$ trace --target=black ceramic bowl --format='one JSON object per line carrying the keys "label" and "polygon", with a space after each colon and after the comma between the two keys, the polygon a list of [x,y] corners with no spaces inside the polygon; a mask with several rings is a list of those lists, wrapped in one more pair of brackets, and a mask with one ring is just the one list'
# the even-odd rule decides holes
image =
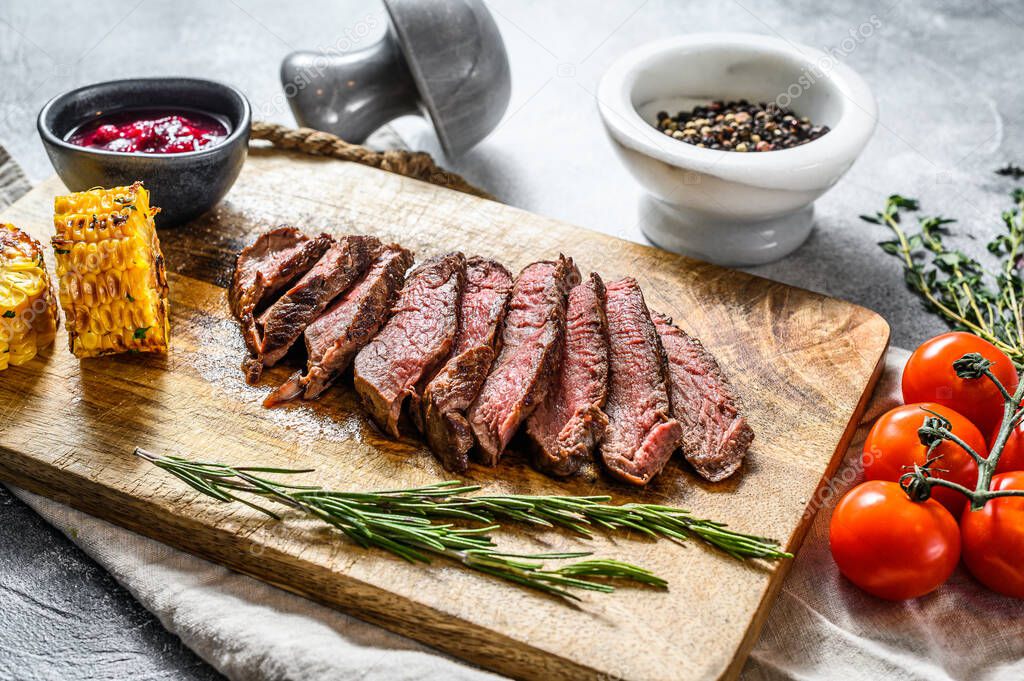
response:
{"label": "black ceramic bowl", "polygon": [[[162,209],[157,219],[157,227],[176,226],[200,215],[218,203],[233,185],[246,158],[251,122],[251,107],[244,95],[235,88],[208,80],[185,78],[141,78],[106,82],[83,87],[55,97],[42,108],[37,121],[39,133],[56,172],[71,191],[83,191],[97,186],[108,187],[126,185],[141,179],[151,194],[151,202]],[[80,125],[97,117],[123,110],[140,109],[197,109],[223,117],[229,124],[229,136],[217,145],[198,151],[169,154],[124,153],[83,147],[65,141],[68,135]]]}

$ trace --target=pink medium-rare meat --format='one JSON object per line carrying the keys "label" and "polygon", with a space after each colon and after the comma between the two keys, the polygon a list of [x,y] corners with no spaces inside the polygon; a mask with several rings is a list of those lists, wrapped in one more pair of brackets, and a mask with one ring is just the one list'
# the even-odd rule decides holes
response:
{"label": "pink medium-rare meat", "polygon": [[365,272],[380,250],[380,241],[371,236],[352,235],[344,237],[334,243],[305,275],[262,313],[257,321],[262,337],[260,351],[254,361],[260,365],[252,368],[250,374],[257,379],[263,367],[272,367],[284,357],[309,324],[321,314],[332,300],[352,286]]}
{"label": "pink medium-rare meat", "polygon": [[357,355],[354,361],[355,386],[365,406],[382,430],[396,437],[400,437],[398,423],[405,400],[415,394],[418,387],[450,354],[458,329],[458,308],[465,280],[466,260],[462,253],[451,253],[429,260],[415,269],[407,278],[391,317],[381,331]]}
{"label": "pink medium-rare meat", "polygon": [[609,471],[617,477],[632,484],[645,485],[661,471],[679,444],[683,426],[671,415],[666,359],[655,327],[638,284],[633,278],[627,278],[607,284],[606,311],[609,335],[609,358],[610,378],[605,412],[609,421],[600,448],[600,454]]}
{"label": "pink medium-rare meat", "polygon": [[609,421],[602,409],[606,401],[608,386],[608,336],[605,312],[605,289],[601,278],[594,272],[590,277],[569,292],[566,320],[566,334],[558,378],[546,397],[526,421],[526,432],[533,444],[535,464],[543,470],[559,476],[571,475],[591,456],[595,443],[600,440]]}
{"label": "pink medium-rare meat", "polygon": [[486,378],[497,350],[495,346],[512,286],[512,277],[504,266],[492,260],[475,257],[467,260],[466,283],[459,309],[459,329],[452,355],[424,389],[422,397],[422,415],[423,431],[432,450],[447,470],[461,472],[467,469],[469,452],[475,441],[465,412],[476,398]]}
{"label": "pink medium-rare meat", "polygon": [[571,259],[561,256],[558,261],[542,261],[526,266],[516,279],[510,298],[501,338],[501,350],[476,400],[468,412],[468,419],[479,446],[482,461],[489,465],[495,465],[519,426],[545,397],[553,378],[562,351],[568,291],[580,281],[580,275]]}
{"label": "pink medium-rare meat", "polygon": [[332,238],[324,233],[312,240],[294,227],[282,226],[261,234],[253,243],[243,249],[238,256],[232,282],[228,292],[231,311],[238,318],[245,312],[246,303],[258,309],[267,298],[283,289],[310,269],[331,244]]}
{"label": "pink medium-rare meat", "polygon": [[312,239],[293,227],[279,227],[260,235],[255,241],[240,252],[228,294],[230,309],[240,323],[244,339],[249,350],[253,355],[257,355],[262,341],[255,317],[270,298],[290,285],[309,270],[330,246],[334,242],[328,234],[322,234]]}
{"label": "pink medium-rare meat", "polygon": [[396,244],[386,245],[360,280],[341,296],[319,317],[306,327],[304,334],[308,357],[306,373],[297,372],[265,399],[264,406],[271,407],[301,396],[307,399],[315,399],[345,371],[358,351],[367,344],[386,322],[404,282],[405,273],[413,262],[413,253]]}
{"label": "pink medium-rare meat", "polygon": [[682,449],[686,459],[701,476],[710,481],[717,482],[730,476],[739,468],[754,438],[753,431],[741,413],[737,395],[715,358],[703,346],[700,341],[690,336],[673,324],[671,318],[657,313],[651,313],[668,359],[670,395],[673,416],[681,422],[683,432]]}

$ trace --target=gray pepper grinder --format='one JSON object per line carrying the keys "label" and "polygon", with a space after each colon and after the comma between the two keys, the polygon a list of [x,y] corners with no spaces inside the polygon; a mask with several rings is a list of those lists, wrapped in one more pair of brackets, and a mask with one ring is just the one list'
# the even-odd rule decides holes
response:
{"label": "gray pepper grinder", "polygon": [[326,131],[353,143],[361,143],[375,130],[398,116],[420,113],[431,121],[446,155],[455,158],[489,135],[501,119],[510,100],[511,76],[505,47],[493,18],[481,0],[383,0],[390,19],[389,30],[381,41],[364,49],[345,53],[294,52],[286,57],[281,68],[281,78],[295,118],[300,125]]}

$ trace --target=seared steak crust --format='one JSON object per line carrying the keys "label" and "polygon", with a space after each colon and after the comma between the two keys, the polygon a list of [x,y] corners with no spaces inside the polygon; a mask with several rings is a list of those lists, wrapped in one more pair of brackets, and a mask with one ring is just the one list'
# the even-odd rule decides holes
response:
{"label": "seared steak crust", "polygon": [[378,331],[386,320],[404,282],[405,273],[413,262],[413,254],[395,243],[385,247],[360,280],[337,300],[319,317],[306,327],[304,334],[308,357],[307,373],[297,372],[265,399],[264,406],[270,407],[300,396],[310,399],[316,398],[346,369],[355,355]]}
{"label": "seared steak crust", "polygon": [[314,266],[291,288],[259,317],[258,322],[262,330],[261,352],[263,365],[267,367],[273,366],[284,356],[310,323],[320,315],[332,300],[352,286],[363,274],[380,251],[380,241],[374,237],[353,235],[344,237],[332,245]]}
{"label": "seared steak crust", "polygon": [[596,442],[601,438],[609,420],[602,410],[607,398],[608,372],[608,336],[605,312],[605,287],[600,277],[592,272],[589,279],[572,289],[569,294],[566,322],[566,335],[558,378],[548,395],[527,420],[526,431],[534,447],[534,462],[540,469],[563,477],[575,473],[581,464],[590,457]]}
{"label": "seared steak crust", "polygon": [[[249,350],[254,356],[259,354],[262,341],[256,322],[256,315],[268,300],[307,272],[334,242],[328,234],[322,234],[312,239],[293,227],[280,227],[260,235],[253,243],[242,250],[236,262],[236,268],[228,294],[231,311],[241,324],[243,337]],[[249,374],[248,361],[242,367]],[[258,380],[258,375],[251,382]]]}
{"label": "seared steak crust", "polygon": [[578,271],[570,258],[560,256],[558,262],[544,261],[532,264],[523,269],[514,283],[502,334],[502,348],[476,400],[468,412],[468,419],[478,443],[482,461],[494,466],[519,426],[545,397],[555,374],[563,340],[568,291],[581,280]]}
{"label": "seared steak crust", "polygon": [[609,421],[600,448],[602,459],[611,473],[623,480],[638,485],[646,484],[661,471],[679,444],[683,426],[671,415],[666,360],[661,343],[639,286],[633,278],[626,278],[608,284],[606,309],[609,334],[609,355],[610,377],[607,402],[605,409]]}
{"label": "seared steak crust", "polygon": [[701,476],[710,481],[716,482],[731,476],[739,467],[754,438],[753,431],[741,413],[736,393],[715,359],[698,340],[690,336],[673,324],[671,318],[658,313],[651,313],[668,358],[670,395],[673,415],[681,422],[683,431],[682,447],[685,458]]}
{"label": "seared steak crust", "polygon": [[258,308],[265,298],[282,289],[300,276],[311,267],[330,244],[330,236],[322,235],[314,241],[294,227],[282,226],[261,234],[253,243],[243,249],[238,256],[232,282],[228,292],[230,308],[236,318],[242,316],[246,302]]}
{"label": "seared steak crust", "polygon": [[496,353],[495,342],[498,336],[512,284],[512,277],[505,267],[492,260],[475,257],[467,261],[466,282],[459,310],[459,329],[453,354],[423,390],[422,403],[423,430],[431,448],[447,470],[461,472],[467,468],[469,452],[475,441],[465,413],[479,393]]}
{"label": "seared steak crust", "polygon": [[398,423],[404,401],[416,392],[417,387],[450,355],[458,328],[458,309],[465,279],[466,261],[464,255],[456,252],[431,259],[418,267],[408,276],[392,315],[380,333],[357,354],[354,363],[355,386],[364,404],[381,429],[395,437],[400,437]]}

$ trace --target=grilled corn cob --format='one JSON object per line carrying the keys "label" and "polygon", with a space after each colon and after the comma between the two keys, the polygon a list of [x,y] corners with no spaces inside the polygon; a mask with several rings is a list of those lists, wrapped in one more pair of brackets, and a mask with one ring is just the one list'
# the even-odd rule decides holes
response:
{"label": "grilled corn cob", "polygon": [[0,370],[23,364],[36,356],[38,350],[47,346],[53,342],[57,325],[56,304],[43,258],[42,247],[39,242],[12,225],[0,223]]}
{"label": "grilled corn cob", "polygon": [[153,218],[159,209],[150,207],[148,193],[139,181],[130,186],[107,189],[99,188],[56,198],[54,222],[56,233],[52,240],[56,261],[60,303],[65,312],[71,353],[80,358],[131,351],[144,352],[167,352],[169,336],[168,292],[164,262]]}

